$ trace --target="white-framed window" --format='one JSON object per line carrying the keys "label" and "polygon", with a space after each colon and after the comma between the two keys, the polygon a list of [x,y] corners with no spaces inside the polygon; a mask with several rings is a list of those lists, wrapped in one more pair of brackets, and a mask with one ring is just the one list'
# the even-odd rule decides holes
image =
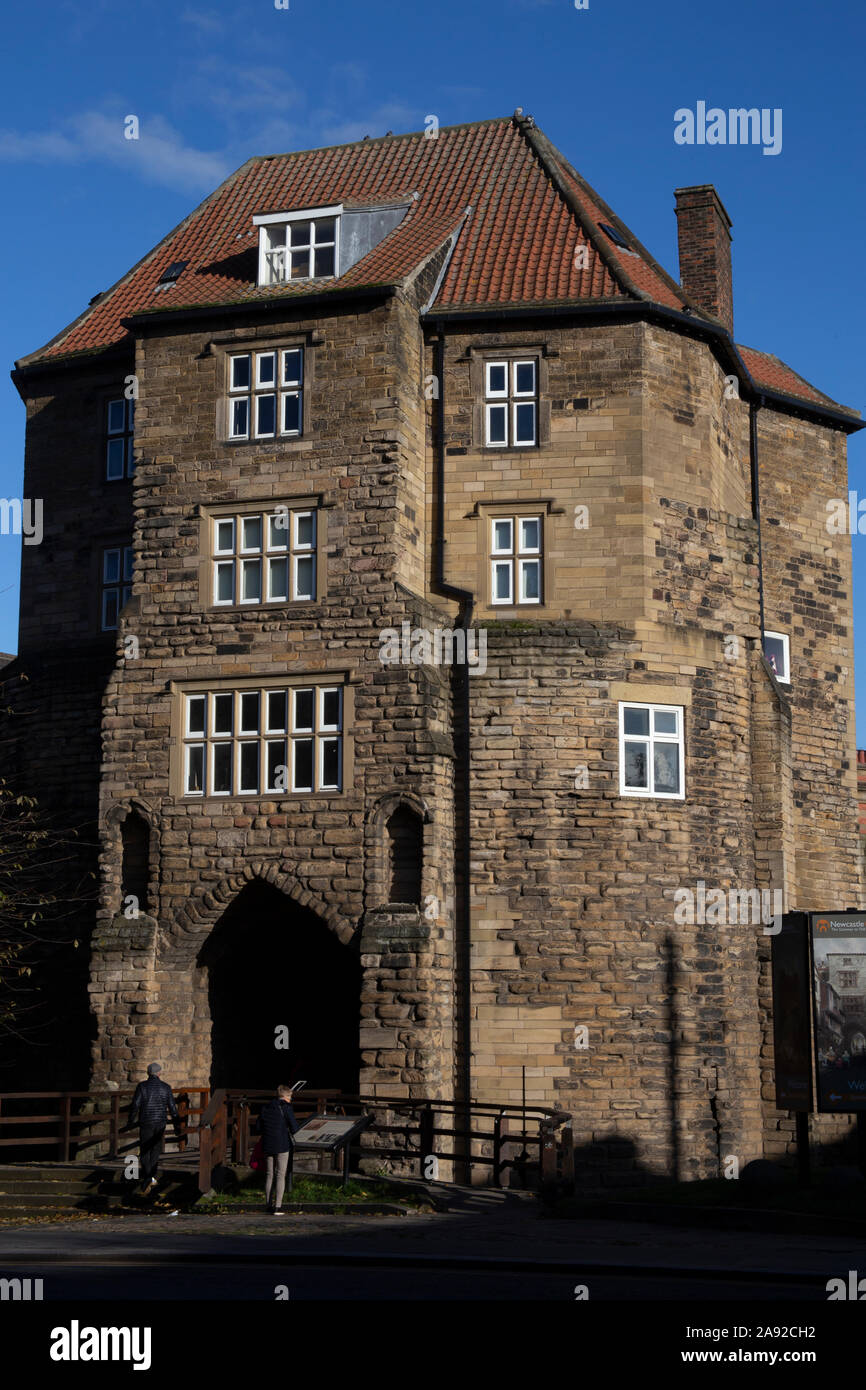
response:
{"label": "white-framed window", "polygon": [[117,630],[119,612],[131,595],[133,554],[131,545],[107,547],[102,550],[101,602],[101,624],[103,632]]}
{"label": "white-framed window", "polygon": [[484,363],[485,411],[484,437],[487,447],[529,447],[537,444],[537,386],[538,372],[536,358],[489,360]]}
{"label": "white-framed window", "polygon": [[183,694],[183,795],[188,796],[228,796],[335,791],[342,790],[343,762],[343,691],[341,686],[323,685],[261,688],[253,684],[235,689]]}
{"label": "white-framed window", "polygon": [[490,601],[492,605],[533,605],[542,603],[542,519],[540,515],[491,516],[489,520],[490,534]]}
{"label": "white-framed window", "polygon": [[764,654],[780,684],[790,684],[790,640],[788,635],[780,632],[765,631],[763,642]]}
{"label": "white-framed window", "polygon": [[107,481],[114,481],[132,477],[134,470],[134,400],[119,398],[107,402],[106,419],[106,437],[105,476]]}
{"label": "white-framed window", "polygon": [[272,439],[278,437],[300,436],[303,430],[304,355],[300,346],[228,354],[228,435],[230,439]]}
{"label": "white-framed window", "polygon": [[212,571],[212,603],[217,606],[315,601],[317,594],[317,514],[315,509],[278,506],[261,512],[227,513],[214,516],[211,521]]}
{"label": "white-framed window", "polygon": [[627,702],[619,702],[619,758],[621,795],[674,799],[684,799],[684,752],[683,707]]}
{"label": "white-framed window", "polygon": [[339,261],[340,216],[343,210],[341,205],[296,213],[258,216],[252,220],[259,228],[259,284],[263,286],[292,282],[336,277]]}

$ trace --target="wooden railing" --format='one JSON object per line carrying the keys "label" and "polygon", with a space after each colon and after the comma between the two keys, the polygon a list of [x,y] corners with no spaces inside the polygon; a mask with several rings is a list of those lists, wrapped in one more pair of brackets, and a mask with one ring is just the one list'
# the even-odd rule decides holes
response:
{"label": "wooden railing", "polygon": [[[436,1099],[372,1098],[343,1094],[334,1090],[303,1090],[294,1101],[295,1113],[301,1122],[316,1113],[369,1114],[374,1119],[360,1146],[366,1157],[398,1161],[426,1179],[437,1176],[439,1161],[454,1165],[454,1171],[470,1176],[473,1169],[484,1168],[497,1188],[508,1170],[520,1172],[526,1186],[573,1179],[575,1157],[568,1113],[539,1106],[504,1105]],[[115,1158],[138,1148],[138,1134],[127,1129],[126,1114],[135,1091],[131,1086],[120,1091],[62,1092],[0,1092],[0,1162],[8,1149],[53,1149],[52,1159],[64,1162]],[[219,1169],[231,1164],[247,1165],[253,1145],[252,1123],[261,1108],[273,1095],[273,1090],[246,1090],[184,1086],[175,1091],[181,1123],[176,1141],[169,1125],[165,1139],[182,1153],[197,1145],[199,1189],[210,1192]]]}
{"label": "wooden railing", "polygon": [[[574,1155],[570,1113],[545,1107],[491,1104],[448,1100],[412,1100],[382,1097],[366,1098],[334,1092],[304,1090],[292,1104],[300,1122],[316,1112],[337,1114],[372,1113],[374,1122],[364,1137],[363,1152],[367,1158],[380,1157],[418,1166],[418,1176],[425,1179],[438,1175],[438,1161],[454,1164],[468,1174],[477,1166],[489,1169],[493,1184],[501,1188],[503,1175],[509,1170],[521,1171],[526,1179],[533,1169],[541,1186],[574,1179]],[[273,1095],[272,1090],[226,1090],[215,1092],[202,1122],[199,1155],[199,1185],[202,1192],[212,1191],[217,1167],[231,1162],[246,1166],[252,1146],[251,1126],[257,1112]],[[399,1123],[388,1123],[388,1112],[398,1117]],[[519,1154],[506,1155],[506,1148],[519,1148]],[[392,1135],[402,1142],[388,1143]]]}
{"label": "wooden railing", "polygon": [[208,1192],[212,1189],[215,1171],[225,1165],[228,1158],[229,1137],[231,1132],[228,1115],[227,1094],[226,1089],[217,1089],[213,1093],[207,1108],[201,1118],[199,1130],[199,1187],[201,1192]]}
{"label": "wooden railing", "polygon": [[[135,1086],[114,1091],[0,1092],[0,1149],[54,1149],[53,1160],[72,1162],[83,1149],[105,1148],[104,1157],[113,1158],[137,1146],[137,1136],[131,1134],[127,1142],[121,1141],[126,1129],[126,1113],[131,1105]],[[185,1151],[190,1138],[197,1130],[196,1120],[204,1113],[209,1095],[209,1087],[182,1086],[174,1089],[180,1122],[177,1151]],[[174,1137],[170,1128],[165,1138],[172,1142]],[[33,1126],[37,1133],[29,1132]]]}

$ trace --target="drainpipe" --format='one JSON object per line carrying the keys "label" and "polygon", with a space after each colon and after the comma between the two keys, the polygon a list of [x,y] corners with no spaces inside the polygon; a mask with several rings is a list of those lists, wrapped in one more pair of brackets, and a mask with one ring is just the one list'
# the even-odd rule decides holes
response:
{"label": "drainpipe", "polygon": [[764,396],[758,395],[756,399],[751,400],[749,408],[751,485],[753,515],[757,522],[758,530],[758,570],[759,604],[761,639],[761,649],[763,653],[765,625],[761,521],[758,450],[758,411],[764,403]]}
{"label": "drainpipe", "polygon": [[[471,625],[475,597],[472,591],[451,584],[445,580],[445,422],[444,395],[445,371],[445,327],[437,320],[436,363],[435,379],[437,384],[436,497],[437,512],[434,565],[434,590],[440,595],[457,601],[460,606],[459,625],[467,634],[462,662],[452,669],[452,688],[454,715],[455,776],[455,1041],[459,1064],[457,1079],[459,1099],[470,1102],[472,1081],[471,1044],[471,783],[470,775],[471,727],[470,679],[468,661],[468,631]],[[472,1145],[467,1138],[467,1159]],[[467,1162],[466,1175],[468,1181],[469,1167]]]}

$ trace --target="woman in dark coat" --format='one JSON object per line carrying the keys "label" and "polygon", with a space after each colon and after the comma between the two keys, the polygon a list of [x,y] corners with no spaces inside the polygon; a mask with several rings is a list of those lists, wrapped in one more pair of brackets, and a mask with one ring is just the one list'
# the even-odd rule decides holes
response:
{"label": "woman in dark coat", "polygon": [[281,1210],[288,1168],[293,1148],[292,1136],[299,1128],[291,1103],[292,1088],[282,1084],[277,1090],[276,1096],[262,1110],[256,1124],[256,1132],[261,1135],[263,1153],[266,1160],[266,1183],[265,1187],[266,1207],[275,1216],[283,1214]]}

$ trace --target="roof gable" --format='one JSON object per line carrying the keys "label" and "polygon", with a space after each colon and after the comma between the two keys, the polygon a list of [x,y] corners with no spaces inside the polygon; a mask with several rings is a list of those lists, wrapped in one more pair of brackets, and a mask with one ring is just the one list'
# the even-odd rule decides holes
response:
{"label": "roof gable", "polygon": [[[255,157],[246,162],[125,275],[50,342],[18,363],[19,368],[96,353],[132,341],[128,321],[138,315],[308,297],[400,286],[449,241],[453,245],[430,308],[453,311],[652,303],[714,325],[527,116],[503,118],[421,132],[293,153]],[[258,286],[258,231],[252,217],[340,205],[346,208],[398,203],[409,205],[405,217],[362,257],[336,278]],[[743,360],[766,387],[820,406],[835,404],[775,359],[743,348]],[[164,280],[167,270],[185,262],[175,280]],[[601,228],[612,226],[624,248]]]}
{"label": "roof gable", "polygon": [[[420,133],[297,153],[253,158],[234,173],[137,265],[44,348],[22,360],[22,364],[106,348],[129,336],[123,320],[137,313],[306,295],[353,287],[399,284],[466,222],[438,291],[437,304],[443,307],[563,303],[633,298],[612,260],[603,258],[544,168],[519,123],[509,118],[439,129],[434,140]],[[331,280],[258,286],[258,232],[252,216],[336,205],[367,205],[408,201],[410,210],[400,224],[346,273]],[[182,260],[188,264],[177,280],[154,293],[167,267]]]}

